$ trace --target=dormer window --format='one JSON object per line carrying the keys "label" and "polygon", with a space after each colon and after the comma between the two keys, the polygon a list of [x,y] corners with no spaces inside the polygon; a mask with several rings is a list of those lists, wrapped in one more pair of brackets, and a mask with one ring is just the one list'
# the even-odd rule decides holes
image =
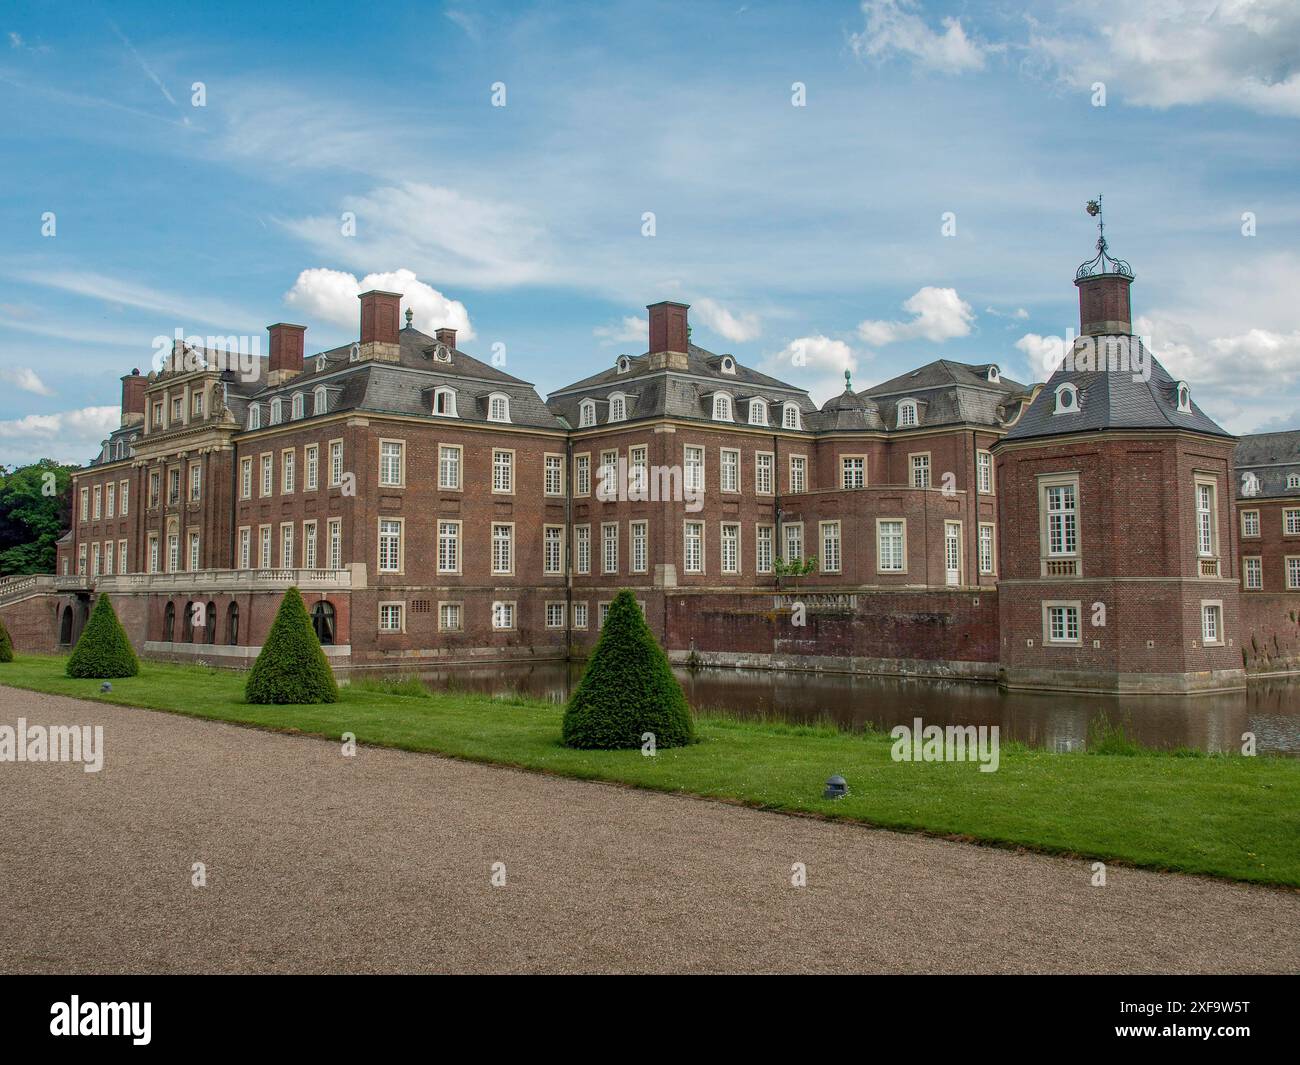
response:
{"label": "dormer window", "polygon": [[731,375],[736,374],[736,365],[735,361],[731,356],[727,355],[722,358],[721,365],[721,372]]}
{"label": "dormer window", "polygon": [[303,393],[295,393],[292,398],[292,418],[296,420],[302,418],[305,412],[305,403]]}
{"label": "dormer window", "polygon": [[723,393],[716,393],[713,398],[713,420],[718,421],[732,421],[732,401],[730,395]]}
{"label": "dormer window", "polygon": [[494,422],[510,422],[509,399],[504,393],[493,393],[489,397],[487,420]]}
{"label": "dormer window", "polygon": [[452,361],[450,348],[444,343],[440,342],[435,345],[433,355],[434,361],[444,363],[449,363]]}
{"label": "dormer window", "polygon": [[620,374],[624,374],[628,372],[630,368],[630,361],[627,356],[623,355],[618,358],[616,365],[616,371]]}
{"label": "dormer window", "polygon": [[1300,489],[1300,474],[1293,473],[1288,475],[1287,480],[1287,490]]}
{"label": "dormer window", "polygon": [[315,389],[313,396],[313,414],[318,415],[325,413],[328,407],[327,392],[323,386]]}
{"label": "dormer window", "polygon": [[987,369],[986,378],[989,383],[1000,383],[1000,373],[999,368],[995,365],[990,365]]}
{"label": "dormer window", "polygon": [[594,401],[589,399],[581,401],[579,412],[579,428],[596,425],[596,406]]}
{"label": "dormer window", "polygon": [[767,425],[767,405],[762,399],[751,399],[749,406],[749,424],[763,426]]}
{"label": "dormer window", "polygon": [[1177,412],[1181,413],[1192,413],[1190,394],[1190,389],[1186,382],[1178,381],[1176,387]]}
{"label": "dormer window", "polygon": [[247,428],[250,430],[257,430],[261,425],[260,406],[255,403],[249,405],[247,421]]}
{"label": "dormer window", "polygon": [[1079,402],[1078,391],[1075,385],[1067,382],[1059,385],[1055,391],[1055,405],[1054,414],[1068,414],[1077,413],[1079,409]]}
{"label": "dormer window", "polygon": [[617,422],[625,420],[627,415],[627,407],[625,395],[618,393],[610,394],[609,401],[609,405],[608,422]]}
{"label": "dormer window", "polygon": [[282,400],[277,397],[271,401],[270,408],[270,424],[273,425],[279,424],[282,420]]}
{"label": "dormer window", "polygon": [[432,411],[434,415],[449,417],[457,417],[456,398],[456,393],[454,389],[448,386],[442,386],[435,389]]}
{"label": "dormer window", "polygon": [[801,428],[800,412],[797,404],[786,402],[783,407],[782,426],[786,429],[793,429],[797,430]]}
{"label": "dormer window", "polygon": [[914,400],[904,400],[899,405],[898,409],[897,426],[901,428],[912,427],[919,425],[918,406]]}
{"label": "dormer window", "polygon": [[359,342],[354,342],[351,347],[349,355],[349,362],[358,362],[361,358],[361,350]]}
{"label": "dormer window", "polygon": [[326,356],[322,353],[317,356],[315,360],[315,369],[317,373],[324,372],[327,363]]}

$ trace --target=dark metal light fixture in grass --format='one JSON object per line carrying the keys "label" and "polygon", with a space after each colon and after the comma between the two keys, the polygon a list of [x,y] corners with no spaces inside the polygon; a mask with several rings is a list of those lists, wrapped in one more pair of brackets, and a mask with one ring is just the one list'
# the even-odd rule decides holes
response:
{"label": "dark metal light fixture in grass", "polygon": [[102,682],[100,687],[100,691],[105,693],[112,691],[112,686],[109,681]]}
{"label": "dark metal light fixture in grass", "polygon": [[831,776],[827,781],[823,797],[827,799],[839,799],[845,797],[848,793],[847,783],[845,779],[842,775],[837,774]]}

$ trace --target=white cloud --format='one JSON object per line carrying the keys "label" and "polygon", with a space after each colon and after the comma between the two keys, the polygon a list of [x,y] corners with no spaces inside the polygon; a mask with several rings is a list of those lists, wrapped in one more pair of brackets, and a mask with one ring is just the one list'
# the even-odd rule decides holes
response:
{"label": "white cloud", "polygon": [[815,402],[819,404],[845,390],[844,371],[857,372],[858,358],[852,348],[843,341],[818,334],[795,339],[779,352],[762,360],[759,368],[763,372],[793,385],[807,389]]}
{"label": "white cloud", "polygon": [[10,272],[10,276],[22,281],[71,293],[114,305],[132,307],[163,314],[176,325],[188,330],[187,321],[221,325],[224,332],[236,333],[257,319],[247,311],[222,301],[191,298],[89,271],[65,271],[45,272],[37,270],[29,273]]}
{"label": "white cloud", "polygon": [[955,289],[925,286],[902,304],[903,309],[914,316],[908,322],[873,320],[860,322],[858,329],[859,336],[871,346],[881,346],[901,340],[919,338],[938,342],[969,334],[975,314],[969,304],[960,299]]}
{"label": "white cloud", "polygon": [[43,382],[35,371],[26,367],[12,367],[10,368],[0,368],[0,381],[4,381],[21,390],[42,396],[51,396],[55,393]]}
{"label": "white cloud", "polygon": [[648,319],[635,316],[625,316],[617,325],[600,326],[593,329],[593,334],[604,343],[632,343],[639,342],[643,344],[648,344]]}
{"label": "white cloud", "polygon": [[458,330],[458,342],[476,337],[466,309],[460,301],[450,299],[418,278],[413,271],[406,269],[369,274],[359,280],[350,273],[322,268],[302,270],[293,286],[284,296],[285,302],[311,316],[354,331],[359,327],[359,294],[373,289],[402,293],[403,314],[408,307],[413,311],[413,326],[427,334],[440,327],[449,327]]}
{"label": "white cloud", "polygon": [[1029,382],[1041,380],[1045,381],[1059,366],[1065,355],[1065,340],[1058,336],[1046,336],[1030,333],[1021,337],[1014,346],[1026,356],[1030,370]]}
{"label": "white cloud", "polygon": [[1293,0],[1186,0],[1157,3],[1128,0],[1098,0],[1083,7],[1064,6],[1055,25],[1034,24],[1029,43],[1030,61],[1054,71],[1071,87],[1089,92],[1097,81],[1125,102],[1159,108],[1220,102],[1273,114],[1300,116],[1300,6]]}
{"label": "white cloud", "polygon": [[48,414],[35,414],[12,420],[0,420],[0,439],[5,441],[6,460],[13,463],[25,463],[48,457],[63,462],[82,464],[99,452],[102,441],[120,424],[120,412],[118,406],[97,406]]}
{"label": "white cloud", "polygon": [[915,0],[866,0],[861,6],[866,18],[865,30],[850,36],[850,46],[859,57],[874,60],[885,60],[895,56],[909,58],[921,67],[949,73],[984,69],[988,46],[968,36],[959,18],[945,17],[941,19],[942,32],[932,29],[916,11]]}
{"label": "white cloud", "polygon": [[691,305],[691,311],[705,326],[729,341],[740,343],[755,339],[761,334],[761,326],[756,315],[747,313],[737,316],[710,298],[701,298],[693,301]]}

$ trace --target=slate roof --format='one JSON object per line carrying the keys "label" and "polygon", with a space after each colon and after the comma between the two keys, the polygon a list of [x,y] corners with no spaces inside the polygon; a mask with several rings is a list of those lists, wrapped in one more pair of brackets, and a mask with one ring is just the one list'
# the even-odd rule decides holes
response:
{"label": "slate roof", "polygon": [[[1254,473],[1257,490],[1249,498],[1300,497],[1300,489],[1286,487],[1289,475],[1300,475],[1300,430],[1241,436],[1237,444],[1234,455],[1234,465],[1237,471]],[[1248,498],[1243,489],[1244,478],[1239,477],[1234,487],[1238,498]]]}
{"label": "slate roof", "polygon": [[997,364],[966,364],[947,359],[940,359],[864,390],[861,394],[876,405],[883,427],[891,430],[898,429],[898,404],[905,399],[916,399],[918,404],[918,429],[957,424],[1003,425],[1015,412],[1018,406],[1013,400],[1028,393],[1028,386],[1000,375],[997,382],[988,380],[988,371]]}
{"label": "slate roof", "polygon": [[[1151,353],[1141,347],[1150,369],[1149,380],[1133,380],[1135,375],[1129,370],[1082,370],[1068,368],[1063,361],[1005,438],[1009,441],[1103,429],[1182,429],[1231,438],[1229,434],[1199,409],[1193,396],[1191,413],[1178,413],[1175,380]],[[1065,381],[1073,383],[1079,391],[1078,413],[1055,414],[1056,388]],[[1128,339],[1141,345],[1139,338],[1099,337],[1099,341]]]}

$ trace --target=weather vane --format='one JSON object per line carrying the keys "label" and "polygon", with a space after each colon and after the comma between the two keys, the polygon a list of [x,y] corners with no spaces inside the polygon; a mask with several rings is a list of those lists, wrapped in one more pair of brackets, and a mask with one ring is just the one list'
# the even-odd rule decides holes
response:
{"label": "weather vane", "polygon": [[1094,258],[1080,265],[1076,273],[1076,280],[1099,274],[1113,273],[1130,278],[1134,276],[1128,262],[1110,256],[1104,232],[1104,219],[1101,193],[1096,198],[1087,202],[1085,209],[1088,214],[1098,220],[1097,254]]}

